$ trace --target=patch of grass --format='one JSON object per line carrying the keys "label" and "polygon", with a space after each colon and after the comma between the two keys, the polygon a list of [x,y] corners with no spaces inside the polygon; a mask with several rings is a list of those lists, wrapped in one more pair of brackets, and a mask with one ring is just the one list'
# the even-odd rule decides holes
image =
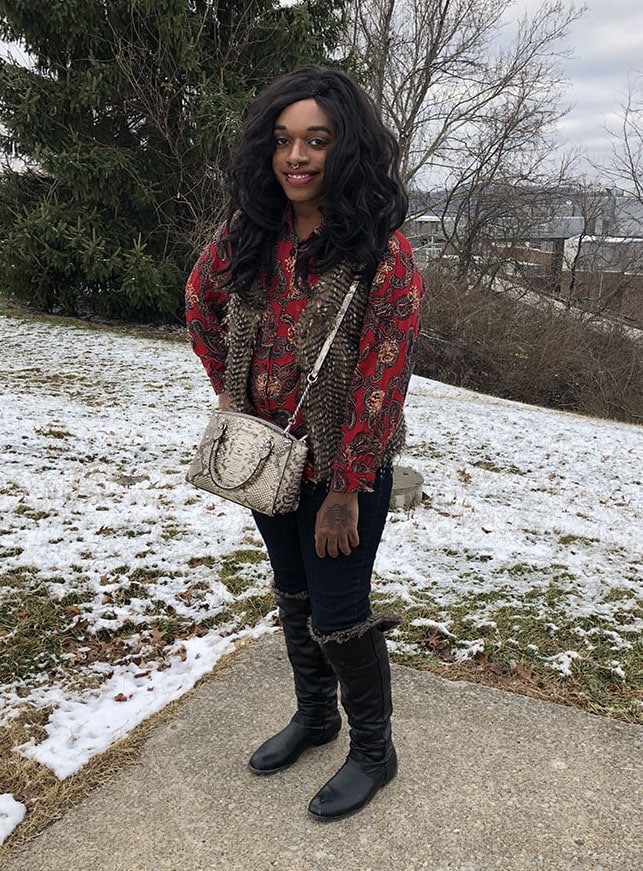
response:
{"label": "patch of grass", "polygon": [[484,460],[479,460],[472,463],[473,466],[488,471],[496,473],[506,473],[516,475],[526,475],[525,471],[521,469],[514,464],[509,464],[506,466],[501,466],[492,461],[482,459]]}
{"label": "patch of grass", "polygon": [[37,521],[47,518],[51,516],[50,512],[39,511],[28,505],[23,503],[18,505],[14,510],[14,514],[28,518]]}
{"label": "patch of grass", "polygon": [[0,548],[0,558],[8,558],[18,556],[23,553],[24,549],[21,547],[15,546],[17,547],[4,548]]}
{"label": "patch of grass", "polygon": [[[91,321],[77,317],[33,311],[20,305],[16,301],[7,299],[0,293],[0,313],[27,323],[34,322],[65,326],[63,327],[89,332],[112,333],[181,344],[186,345],[189,340],[184,326],[179,324],[139,324],[122,321],[103,319],[93,316]],[[114,390],[120,389],[120,384],[114,383]],[[57,376],[52,376],[48,373],[48,379]]]}
{"label": "patch of grass", "polygon": [[562,545],[581,544],[589,546],[600,541],[600,539],[571,534],[567,534],[558,536],[558,543]]}
{"label": "patch of grass", "polygon": [[82,634],[82,628],[75,625],[78,612],[76,604],[84,598],[82,593],[71,594],[61,600],[52,597],[44,584],[37,578],[22,572],[9,572],[0,576],[0,583],[9,590],[0,601],[0,636],[3,642],[0,646],[0,681],[6,683],[22,679],[27,679],[59,664],[67,643],[77,641]]}
{"label": "patch of grass", "polygon": [[120,606],[131,604],[132,599],[145,597],[146,593],[144,588],[139,584],[135,583],[127,587],[120,587],[105,593],[102,600],[103,604],[116,604]]}
{"label": "patch of grass", "polygon": [[612,614],[615,621],[625,626],[629,626],[637,620],[643,621],[643,601],[636,599],[638,600],[627,600],[628,607],[614,610]]}
{"label": "patch of grass", "polygon": [[217,558],[210,556],[202,556],[198,557],[193,557],[188,560],[188,567],[193,568],[200,566],[205,566],[211,568],[216,567],[221,560],[217,557]]}
{"label": "patch of grass", "polygon": [[[396,655],[398,661],[417,667],[429,668],[446,677],[473,679],[504,688],[552,699],[632,722],[641,722],[643,694],[643,641],[638,633],[632,643],[618,644],[615,630],[624,624],[618,615],[575,618],[569,616],[568,592],[552,582],[541,590],[531,590],[528,599],[522,598],[513,604],[492,594],[467,595],[457,604],[444,607],[429,597],[421,604],[405,609],[405,619],[395,636],[404,652]],[[565,676],[553,666],[570,651],[578,657],[570,660],[569,674]],[[446,632],[433,625],[411,625],[417,617],[444,625]]]}
{"label": "patch of grass", "polygon": [[[0,780],[3,790],[12,794],[16,800],[26,804],[28,815],[33,813],[38,805],[42,795],[56,789],[56,785],[61,783],[50,770],[13,752],[13,748],[34,738],[38,738],[51,713],[51,708],[38,708],[30,705],[25,707],[18,718],[10,721],[0,730]],[[5,846],[0,845],[0,859],[9,856]]]}
{"label": "patch of grass", "polygon": [[170,645],[177,639],[184,638],[192,632],[193,626],[192,621],[185,621],[175,616],[168,615],[149,622],[153,633],[155,632],[159,635],[164,636],[160,640],[165,645]]}
{"label": "patch of grass", "polygon": [[142,624],[133,620],[127,620],[115,630],[102,628],[88,637],[85,641],[85,646],[97,648],[92,651],[90,658],[94,660],[113,661],[114,650],[120,655],[124,649],[124,645],[130,645],[132,638],[137,639],[139,635],[147,628],[147,624]]}
{"label": "patch of grass", "polygon": [[558,582],[572,582],[576,580],[575,575],[570,571],[568,567],[558,564],[552,564],[551,568],[553,573],[554,580]]}
{"label": "patch of grass", "polygon": [[67,460],[74,461],[82,461],[82,457],[69,453],[69,448],[65,445],[52,444],[47,446],[46,453],[43,453],[43,458],[54,461],[58,461],[63,455]]}
{"label": "patch of grass", "polygon": [[493,560],[493,556],[491,554],[475,552],[470,551],[465,548],[463,554],[468,561],[475,562],[480,562],[485,563]]}
{"label": "patch of grass", "polygon": [[51,427],[44,427],[35,429],[35,432],[40,435],[51,438],[62,439],[69,437],[73,434],[63,429],[59,429],[49,426]]}
{"label": "patch of grass", "polygon": [[129,565],[125,564],[126,565],[121,565],[117,567],[112,570],[111,574],[118,576],[128,575],[130,571]]}
{"label": "patch of grass", "polygon": [[162,526],[161,538],[165,541],[169,541],[180,537],[185,534],[185,530],[183,527],[172,524],[168,524]]}
{"label": "patch of grass", "polygon": [[[0,485],[0,495],[11,495],[9,496],[27,495],[28,491],[22,485],[12,480],[10,480]],[[5,450],[8,450],[10,446],[5,446]],[[13,453],[16,451],[10,451]]]}
{"label": "patch of grass", "polygon": [[218,568],[219,579],[233,595],[237,596],[256,585],[257,579],[256,573],[246,571],[248,566],[255,566],[267,560],[267,556],[261,551],[253,549],[238,549],[220,560]]}
{"label": "patch of grass", "polygon": [[[194,690],[172,702],[137,726],[129,735],[89,761],[78,773],[62,781],[58,780],[50,769],[11,751],[17,746],[36,736],[46,723],[50,713],[49,709],[26,707],[18,719],[12,721],[0,731],[0,782],[5,790],[27,806],[26,818],[0,847],[0,868],[22,846],[41,832],[48,825],[61,817],[78,801],[126,765],[136,764],[145,743],[156,728],[176,715],[177,710]],[[201,679],[199,683],[218,679],[234,660],[236,651],[218,662],[214,671]]]}
{"label": "patch of grass", "polygon": [[169,572],[157,567],[145,568],[147,567],[139,567],[132,571],[127,568],[126,571],[122,571],[123,567],[119,567],[114,573],[120,575],[124,574],[128,575],[130,582],[142,584],[157,581],[160,577],[171,578],[175,578],[181,576],[181,572]]}
{"label": "patch of grass", "polygon": [[503,567],[497,570],[499,574],[506,574],[512,577],[521,577],[531,575],[540,571],[540,569],[536,566],[524,563],[517,563],[512,565]]}
{"label": "patch of grass", "polygon": [[444,447],[440,443],[420,441],[407,447],[406,452],[411,456],[415,456],[423,458],[442,459],[445,455]]}
{"label": "patch of grass", "polygon": [[265,552],[264,544],[262,540],[255,535],[251,530],[246,527],[244,536],[242,541],[242,545]]}
{"label": "patch of grass", "polygon": [[443,548],[443,553],[447,556],[452,557],[456,557],[460,556],[460,551],[450,548]]}
{"label": "patch of grass", "polygon": [[217,625],[227,623],[233,623],[237,625],[254,625],[264,618],[269,612],[275,609],[275,599],[272,590],[267,592],[245,597],[224,608],[213,618],[207,618],[199,624],[209,629]]}

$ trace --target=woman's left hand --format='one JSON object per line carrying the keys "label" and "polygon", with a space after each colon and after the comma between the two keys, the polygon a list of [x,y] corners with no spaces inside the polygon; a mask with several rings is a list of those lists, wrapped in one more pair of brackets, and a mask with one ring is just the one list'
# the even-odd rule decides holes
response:
{"label": "woman's left hand", "polygon": [[340,552],[347,556],[359,545],[358,524],[358,492],[349,493],[329,492],[317,514],[315,526],[315,547],[317,555],[322,558],[328,555],[334,558],[338,556]]}

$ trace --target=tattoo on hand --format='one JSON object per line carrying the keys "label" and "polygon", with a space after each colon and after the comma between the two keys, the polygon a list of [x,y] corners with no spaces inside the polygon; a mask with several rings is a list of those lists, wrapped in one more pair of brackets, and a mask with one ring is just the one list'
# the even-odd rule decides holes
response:
{"label": "tattoo on hand", "polygon": [[324,515],[324,523],[334,530],[343,528],[352,522],[352,517],[351,513],[346,506],[340,505],[334,505],[326,508]]}

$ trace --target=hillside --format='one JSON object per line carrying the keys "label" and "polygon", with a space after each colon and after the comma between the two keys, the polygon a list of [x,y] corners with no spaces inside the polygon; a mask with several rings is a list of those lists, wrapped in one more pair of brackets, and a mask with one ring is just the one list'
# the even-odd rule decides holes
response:
{"label": "hillside", "polygon": [[[243,637],[274,630],[268,563],[249,513],[185,485],[184,473],[213,403],[206,377],[186,342],[133,336],[59,321],[0,316],[0,372],[3,476],[0,485],[0,638],[0,723],[12,725],[22,754],[67,777],[150,714],[185,692]],[[480,395],[414,377],[407,402],[408,449],[402,461],[424,475],[425,501],[411,513],[392,513],[376,563],[375,607],[403,611],[406,621],[391,637],[391,649],[404,661],[461,678],[480,679],[634,720],[641,714],[643,601],[640,576],[643,520],[643,428],[576,417]]]}

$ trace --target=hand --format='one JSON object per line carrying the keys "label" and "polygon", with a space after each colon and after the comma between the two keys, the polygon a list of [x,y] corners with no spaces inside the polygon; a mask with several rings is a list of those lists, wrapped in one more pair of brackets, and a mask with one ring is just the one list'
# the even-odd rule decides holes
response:
{"label": "hand", "polygon": [[218,404],[220,409],[224,411],[230,410],[231,406],[229,392],[225,391],[218,395]]}
{"label": "hand", "polygon": [[359,545],[358,524],[359,509],[358,508],[358,492],[344,493],[329,492],[317,514],[315,526],[315,547],[317,555],[322,558],[328,555],[334,558],[338,556],[340,551],[346,556],[350,555],[352,549]]}

